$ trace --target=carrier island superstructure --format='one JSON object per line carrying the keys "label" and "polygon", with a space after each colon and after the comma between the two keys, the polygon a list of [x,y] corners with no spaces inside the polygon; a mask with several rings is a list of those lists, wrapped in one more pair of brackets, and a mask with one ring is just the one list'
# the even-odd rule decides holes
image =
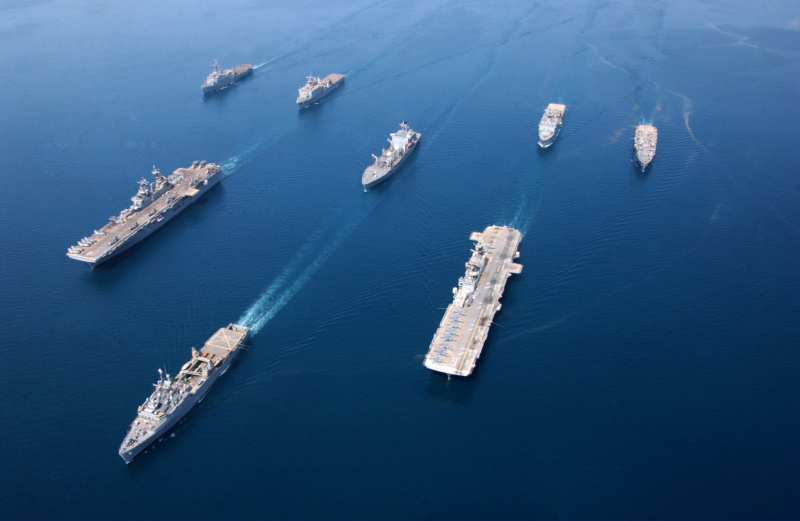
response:
{"label": "carrier island superstructure", "polygon": [[637,163],[643,172],[652,161],[656,152],[657,134],[657,130],[654,126],[648,125],[640,125],[636,127],[635,138],[635,158]]}
{"label": "carrier island superstructure", "polygon": [[298,90],[299,95],[296,101],[299,108],[305,108],[317,102],[335,89],[343,83],[345,76],[341,74],[330,74],[322,79],[312,76],[307,76],[307,83]]}
{"label": "carrier island superstructure", "polygon": [[148,236],[219,182],[222,177],[221,169],[217,164],[196,161],[188,168],[178,168],[168,177],[163,176],[157,168],[153,168],[154,181],[149,183],[145,178],[140,181],[138,191],[131,199],[133,204],[118,215],[110,217],[109,223],[78,241],[77,245],[68,247],[67,256],[94,266],[115,256]]}
{"label": "carrier island superstructure", "polygon": [[546,108],[542,117],[539,123],[539,139],[538,143],[540,147],[545,148],[551,146],[560,132],[562,124],[566,106],[562,104],[549,103]]}
{"label": "carrier island superstructure", "polygon": [[453,288],[454,300],[447,308],[430,345],[424,364],[427,368],[450,375],[467,376],[472,373],[488,335],[489,328],[497,311],[502,307],[499,301],[503,293],[507,278],[521,272],[522,265],[512,262],[520,256],[517,250],[522,235],[518,230],[504,226],[490,226],[481,233],[473,232],[469,239],[476,242],[471,257],[466,264],[466,274],[459,279],[458,288]]}
{"label": "carrier island superstructure", "polygon": [[138,413],[119,449],[120,456],[128,463],[145,448],[165,434],[185,416],[193,406],[202,399],[216,380],[227,371],[232,361],[240,351],[249,331],[248,327],[232,324],[219,329],[204,345],[199,351],[192,347],[192,358],[183,365],[179,373],[174,378],[158,369],[159,379],[153,392],[138,409]]}

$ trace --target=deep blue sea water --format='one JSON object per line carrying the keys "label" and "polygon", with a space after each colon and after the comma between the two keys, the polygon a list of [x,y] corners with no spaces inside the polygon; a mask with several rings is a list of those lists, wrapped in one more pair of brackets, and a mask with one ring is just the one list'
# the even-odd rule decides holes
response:
{"label": "deep blue sea water", "polygon": [[[700,1],[426,2],[336,1],[125,2],[0,0],[0,276],[0,519],[720,519],[796,519],[800,510],[800,304],[800,146],[800,13],[796,2]],[[522,274],[509,280],[502,307],[473,377],[449,380],[422,367],[423,356],[470,252],[469,234],[497,223],[520,228]],[[65,257],[66,248],[123,209],[153,164],[168,173],[199,158],[221,163],[227,175],[220,185],[131,252],[93,270]],[[231,321],[253,327],[248,350],[176,431],[126,467],[117,448],[162,366],[173,373],[213,332]],[[364,194],[360,174],[402,119],[424,135],[416,153],[388,183]],[[293,102],[306,74],[347,73],[346,86],[310,109],[300,113]],[[224,66],[254,63],[254,77],[204,100],[199,87],[215,58]],[[644,175],[632,163],[633,128],[644,121],[660,130],[656,159]],[[549,101],[568,105],[563,130],[552,149],[535,146],[537,122]]]}

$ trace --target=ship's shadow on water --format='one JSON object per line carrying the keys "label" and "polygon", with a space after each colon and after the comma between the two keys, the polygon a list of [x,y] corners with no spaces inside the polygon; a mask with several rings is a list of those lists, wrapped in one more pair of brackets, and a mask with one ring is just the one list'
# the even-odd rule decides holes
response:
{"label": "ship's shadow on water", "polygon": [[449,379],[445,374],[432,371],[429,379],[427,391],[427,397],[442,402],[463,406],[467,406],[471,401],[474,392],[480,381],[480,370],[477,366],[472,375],[465,377],[454,376]]}
{"label": "ship's shadow on water", "polygon": [[[125,262],[131,257],[137,256],[141,248],[146,248],[148,244],[157,243],[161,237],[165,236],[176,231],[167,232],[166,229],[173,230],[178,230],[188,225],[194,227],[192,223],[192,215],[196,219],[204,219],[203,215],[196,212],[206,211],[202,206],[210,206],[224,196],[224,188],[221,182],[212,187],[197,200],[183,209],[160,228],[133,246],[96,266],[89,268],[89,273],[100,277],[99,273],[107,272],[113,270],[120,264]],[[104,287],[118,279],[114,277],[107,279],[102,279],[100,285]]]}

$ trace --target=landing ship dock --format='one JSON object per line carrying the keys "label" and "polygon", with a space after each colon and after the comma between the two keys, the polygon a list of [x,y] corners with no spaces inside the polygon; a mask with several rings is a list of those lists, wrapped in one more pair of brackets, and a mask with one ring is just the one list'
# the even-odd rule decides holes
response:
{"label": "landing ship dock", "polygon": [[472,256],[466,264],[466,274],[459,279],[459,287],[454,289],[454,301],[448,306],[431,343],[423,364],[429,369],[451,375],[468,376],[472,373],[488,335],[489,328],[497,311],[502,307],[499,301],[503,293],[507,278],[520,273],[523,266],[512,261],[520,256],[517,250],[522,235],[518,230],[504,226],[490,226],[481,233],[473,232],[469,239],[476,242]]}
{"label": "landing ship dock", "polygon": [[113,257],[144,239],[171,219],[222,179],[221,169],[217,164],[196,161],[188,168],[178,168],[168,177],[163,176],[156,168],[152,169],[156,180],[150,184],[143,178],[139,183],[139,189],[136,195],[131,198],[133,204],[116,216],[112,216],[107,224],[68,248],[67,256],[94,266]]}

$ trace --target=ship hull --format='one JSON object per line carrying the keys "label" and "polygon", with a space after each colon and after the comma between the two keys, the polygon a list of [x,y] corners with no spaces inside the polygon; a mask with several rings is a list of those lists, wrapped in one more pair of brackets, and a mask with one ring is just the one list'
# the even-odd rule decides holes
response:
{"label": "ship hull", "polygon": [[209,86],[201,86],[202,91],[204,95],[211,94],[236,83],[237,82],[248,76],[253,73],[253,69],[251,66],[250,68],[241,73],[229,78],[222,79],[213,85]]}
{"label": "ship hull", "polygon": [[551,146],[555,141],[560,132],[561,128],[561,123],[556,128],[552,136],[548,139],[542,139],[541,134],[539,138],[538,145],[542,148],[547,148]]}
{"label": "ship hull", "polygon": [[367,191],[390,178],[400,167],[412,153],[416,148],[419,142],[420,136],[418,133],[417,138],[405,154],[393,168],[387,169],[385,173],[379,177],[367,183],[362,183],[365,191]]}
{"label": "ship hull", "polygon": [[637,152],[635,155],[634,153],[634,159],[637,166],[643,173],[647,168],[652,162],[652,159],[646,160],[642,160],[639,156]]}
{"label": "ship hull", "polygon": [[122,240],[117,247],[110,250],[97,257],[93,258],[75,254],[68,253],[67,256],[75,260],[85,262],[92,267],[96,266],[116,256],[137,244],[165,225],[167,222],[180,213],[188,206],[197,200],[206,192],[218,184],[223,176],[221,171],[207,179],[207,184],[203,184],[197,187],[198,192],[192,196],[183,197],[172,206],[158,216],[139,226],[136,232]]}
{"label": "ship hull", "polygon": [[332,85],[325,89],[321,89],[313,92],[311,98],[301,101],[297,101],[298,109],[306,108],[316,103],[336,89],[344,82],[344,76],[340,77],[342,78],[336,80],[332,80]]}
{"label": "ship hull", "polygon": [[240,348],[236,348],[225,360],[218,369],[211,374],[203,385],[193,394],[188,395],[170,416],[145,442],[139,443],[135,446],[127,450],[118,452],[127,464],[148,447],[165,435],[187,415],[192,408],[202,400],[219,377],[221,377],[227,370],[240,351]]}

